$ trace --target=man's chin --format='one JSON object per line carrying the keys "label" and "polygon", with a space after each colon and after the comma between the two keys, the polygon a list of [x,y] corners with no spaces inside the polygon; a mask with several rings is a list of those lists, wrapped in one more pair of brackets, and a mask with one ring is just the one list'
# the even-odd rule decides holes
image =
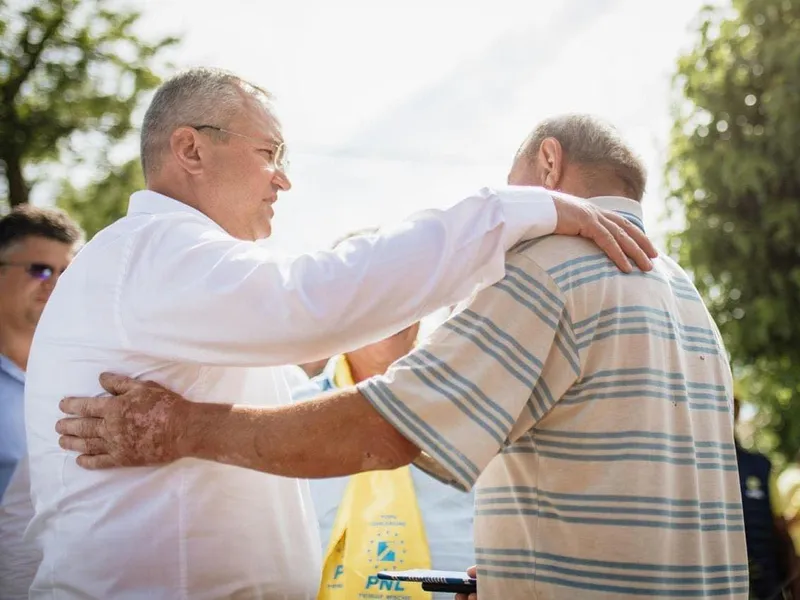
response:
{"label": "man's chin", "polygon": [[272,231],[271,226],[268,225],[264,228],[259,229],[261,230],[256,231],[255,240],[257,241],[261,241],[265,240],[271,236]]}
{"label": "man's chin", "polygon": [[35,327],[38,323],[40,319],[44,309],[44,302],[41,306],[37,306],[28,311],[26,317],[29,324]]}

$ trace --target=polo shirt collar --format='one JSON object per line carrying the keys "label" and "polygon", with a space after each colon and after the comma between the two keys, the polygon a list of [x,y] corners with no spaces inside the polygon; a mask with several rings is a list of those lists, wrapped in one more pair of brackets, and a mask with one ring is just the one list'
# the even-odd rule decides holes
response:
{"label": "polo shirt collar", "polygon": [[589,197],[588,201],[604,209],[613,211],[618,213],[637,226],[640,230],[645,231],[642,208],[640,203],[627,198],[614,196],[600,196],[590,198]]}
{"label": "polo shirt collar", "polygon": [[0,354],[0,370],[1,370],[11,377],[24,385],[25,381],[25,372],[21,369],[12,361],[4,355]]}

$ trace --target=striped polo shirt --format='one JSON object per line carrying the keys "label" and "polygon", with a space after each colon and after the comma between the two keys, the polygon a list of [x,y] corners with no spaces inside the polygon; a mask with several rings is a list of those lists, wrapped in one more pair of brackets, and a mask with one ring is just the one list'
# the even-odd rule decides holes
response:
{"label": "striped polo shirt", "polygon": [[[461,305],[429,341],[395,364],[385,375],[360,384],[359,389],[388,421],[434,459],[464,490],[476,486],[475,541],[480,597],[485,599],[616,598],[747,598],[748,571],[732,418],[732,377],[720,335],[691,281],[678,265],[662,255],[651,272],[622,273],[593,244],[579,238],[552,236],[518,246],[508,256],[505,278]],[[618,211],[642,228],[640,204],[621,197],[592,198],[598,206]]]}

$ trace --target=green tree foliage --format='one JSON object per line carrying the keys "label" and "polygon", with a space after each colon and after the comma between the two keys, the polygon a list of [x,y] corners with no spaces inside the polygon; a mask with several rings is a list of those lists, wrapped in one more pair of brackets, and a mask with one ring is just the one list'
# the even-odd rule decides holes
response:
{"label": "green tree foliage", "polygon": [[77,134],[91,133],[94,150],[110,147],[132,132],[131,116],[142,94],[158,86],[159,80],[153,69],[162,50],[175,43],[174,37],[148,42],[137,37],[135,31],[140,12],[120,8],[120,3],[109,0],[0,0],[0,169],[4,176],[0,182],[0,201],[13,206],[27,202],[33,182],[30,177],[30,166],[58,159]]}
{"label": "green tree foliage", "polygon": [[144,180],[139,160],[134,159],[113,170],[83,188],[77,188],[68,181],[64,184],[58,199],[58,205],[79,221],[89,239],[96,233],[114,221],[125,215],[130,194],[134,191],[144,188]]}
{"label": "green tree foliage", "polygon": [[673,239],[672,249],[682,264],[693,272],[696,281],[724,335],[745,399],[759,406],[757,443],[763,450],[774,451],[791,459],[800,447],[800,0],[732,0],[732,6],[703,9],[696,46],[679,59],[676,83],[681,94],[672,135],[667,175],[674,203],[685,215],[687,228]]}

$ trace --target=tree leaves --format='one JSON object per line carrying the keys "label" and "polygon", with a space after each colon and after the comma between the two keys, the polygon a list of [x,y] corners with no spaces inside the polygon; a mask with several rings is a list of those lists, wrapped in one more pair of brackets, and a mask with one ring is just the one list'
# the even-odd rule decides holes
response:
{"label": "tree leaves", "polygon": [[138,159],[134,159],[117,168],[113,168],[99,179],[80,189],[75,188],[71,183],[65,181],[58,198],[58,205],[78,220],[89,238],[111,223],[125,215],[130,194],[134,191],[144,189],[144,179]]}
{"label": "tree leaves", "polygon": [[142,94],[158,86],[159,78],[154,69],[161,52],[178,41],[173,37],[149,41],[141,39],[135,30],[141,14],[136,11],[115,9],[112,0],[38,0],[31,5],[0,3],[0,31],[4,32],[0,51],[0,167],[6,176],[5,200],[12,205],[27,202],[30,183],[25,176],[27,166],[56,159],[68,150],[69,140],[75,133],[100,132],[107,146],[123,139],[132,131],[131,116]]}
{"label": "tree leaves", "polygon": [[675,83],[681,97],[673,128],[667,171],[673,205],[686,216],[686,228],[671,244],[679,260],[694,273],[695,279],[723,333],[744,393],[761,407],[757,443],[791,458],[800,448],[800,352],[800,148],[800,0],[733,0],[732,7],[716,7],[704,10],[695,47],[679,59]]}

